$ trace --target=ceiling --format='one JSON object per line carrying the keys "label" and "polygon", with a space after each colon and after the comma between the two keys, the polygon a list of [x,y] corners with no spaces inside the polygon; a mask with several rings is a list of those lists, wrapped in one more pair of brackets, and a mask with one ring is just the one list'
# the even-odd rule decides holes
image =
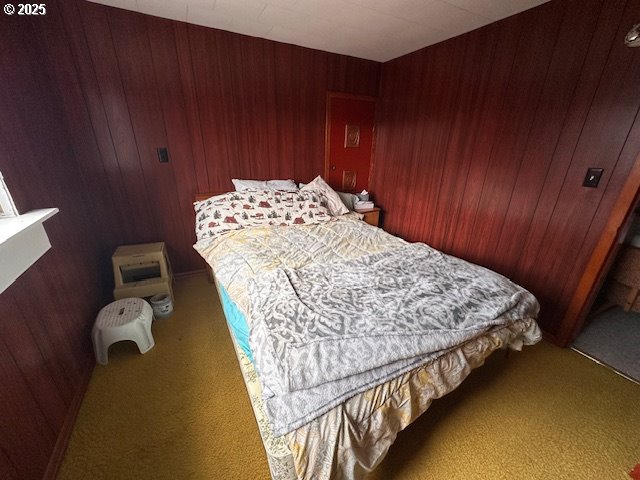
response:
{"label": "ceiling", "polygon": [[543,3],[549,0],[286,0],[97,0],[98,3],[161,17],[336,53],[383,62],[464,33]]}

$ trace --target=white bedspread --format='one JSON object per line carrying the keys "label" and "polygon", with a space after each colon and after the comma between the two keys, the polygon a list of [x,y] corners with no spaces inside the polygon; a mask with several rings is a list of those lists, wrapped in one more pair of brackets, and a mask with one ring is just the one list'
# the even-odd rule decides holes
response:
{"label": "white bedspread", "polygon": [[[264,408],[276,435],[292,430],[288,437],[299,478],[354,478],[378,463],[395,437],[396,432],[425,410],[433,399],[453,389],[495,349],[507,346],[514,348],[540,340],[540,332],[534,320],[537,304],[530,294],[497,274],[421,246],[427,257],[431,255],[438,265],[458,272],[462,264],[468,280],[467,286],[482,298],[488,283],[497,282],[510,300],[494,302],[491,313],[487,310],[480,328],[470,327],[462,320],[463,329],[473,332],[466,343],[462,336],[454,342],[439,342],[432,353],[414,351],[398,360],[390,357],[381,360],[386,369],[373,368],[361,373],[358,366],[354,372],[369,377],[363,382],[353,383],[349,369],[336,376],[332,373],[328,377],[298,378],[293,374],[281,378],[281,387],[275,386],[264,395]],[[316,225],[246,229],[230,233],[219,239],[198,242],[195,247],[213,268],[217,278],[246,317],[251,328],[255,329],[260,315],[250,308],[249,283],[259,279],[269,281],[270,276],[288,275],[290,285],[308,280],[294,277],[307,268],[313,275],[339,270],[341,265],[359,259],[366,265],[380,253],[399,252],[416,247],[379,229],[371,227],[349,215],[338,220]],[[363,276],[359,287],[350,281],[333,281],[333,295],[348,295],[354,291],[366,302],[370,274],[367,281]],[[462,300],[461,319],[480,313],[472,306],[463,304],[469,292],[451,285],[447,290]],[[430,329],[444,330],[448,328],[441,321],[444,312],[431,316]],[[302,338],[311,339],[310,331],[302,329]],[[396,293],[388,296],[398,303],[403,300]],[[393,317],[393,307],[385,308],[387,317]],[[438,311],[440,303],[437,301],[428,308]],[[351,307],[358,309],[360,304],[352,298]],[[370,324],[371,333],[381,326]],[[319,397],[320,401],[309,401],[313,397]],[[313,310],[306,300],[301,302]],[[286,402],[282,392],[290,396]],[[347,328],[354,327],[361,319]]]}

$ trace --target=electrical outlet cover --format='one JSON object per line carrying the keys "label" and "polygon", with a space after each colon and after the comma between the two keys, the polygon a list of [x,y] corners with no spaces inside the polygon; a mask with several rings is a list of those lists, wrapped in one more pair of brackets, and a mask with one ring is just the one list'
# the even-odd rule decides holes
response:
{"label": "electrical outlet cover", "polygon": [[598,185],[603,173],[603,168],[589,168],[585,177],[583,184],[583,186],[592,188],[596,188]]}
{"label": "electrical outlet cover", "polygon": [[157,150],[159,161],[161,163],[168,163],[169,161],[168,149],[165,147],[158,147]]}

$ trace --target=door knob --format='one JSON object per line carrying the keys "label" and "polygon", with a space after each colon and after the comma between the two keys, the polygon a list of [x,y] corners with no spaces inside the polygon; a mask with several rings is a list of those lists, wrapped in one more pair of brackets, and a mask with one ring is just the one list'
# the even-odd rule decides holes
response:
{"label": "door knob", "polygon": [[336,166],[334,165],[330,165],[330,169],[331,171],[335,171],[336,170]]}

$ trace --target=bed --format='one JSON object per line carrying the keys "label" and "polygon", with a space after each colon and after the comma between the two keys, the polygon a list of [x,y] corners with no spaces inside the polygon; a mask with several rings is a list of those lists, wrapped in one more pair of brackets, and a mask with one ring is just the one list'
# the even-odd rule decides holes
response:
{"label": "bed", "polygon": [[252,190],[213,196],[199,195],[195,204],[197,241],[194,247],[211,267],[274,480],[305,479],[360,479],[380,463],[399,432],[429,408],[431,402],[457,388],[472,370],[480,366],[493,351],[534,344],[542,338],[535,320],[539,306],[532,294],[492,271],[444,254],[424,244],[412,244],[365,223],[356,212],[333,216],[323,191],[285,192],[269,190]]}

